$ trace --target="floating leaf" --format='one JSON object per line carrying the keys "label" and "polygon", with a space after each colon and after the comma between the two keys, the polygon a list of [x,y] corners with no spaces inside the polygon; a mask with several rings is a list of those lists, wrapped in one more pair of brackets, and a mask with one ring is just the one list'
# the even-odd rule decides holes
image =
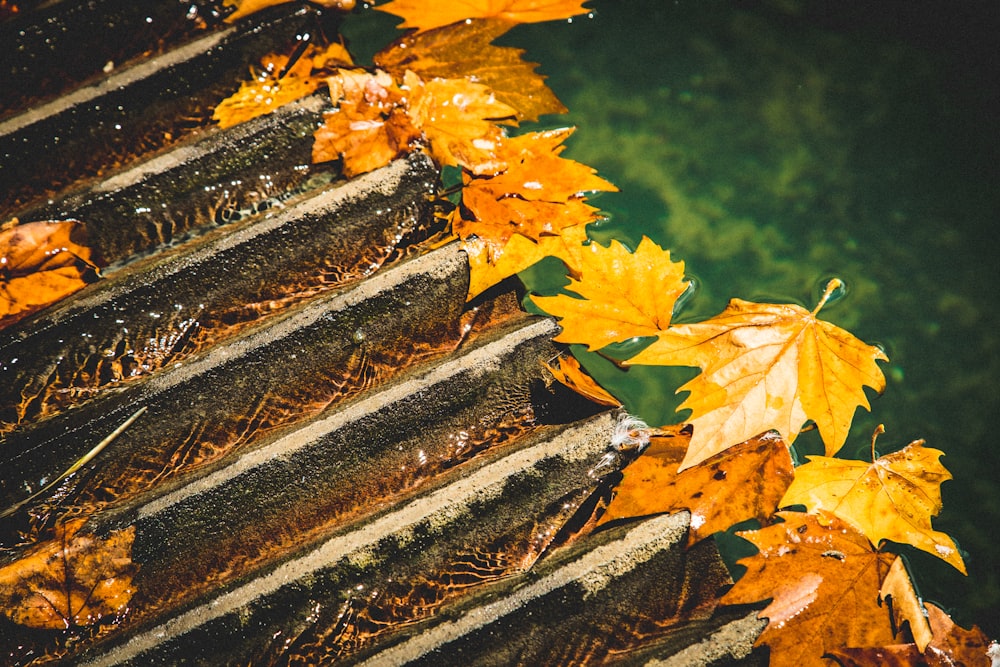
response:
{"label": "floating leaf", "polygon": [[815,420],[829,455],[840,449],[846,439],[856,406],[870,407],[863,388],[868,385],[881,393],[886,381],[876,362],[888,360],[880,348],[867,345],[841,328],[819,319],[815,316],[839,281],[832,281],[819,305],[811,312],[797,305],[760,304],[733,299],[722,313],[704,322],[675,326],[658,335],[658,340],[627,362],[633,364],[696,366],[704,371],[677,391],[691,392],[678,409],[691,409],[694,434],[682,470],[764,431],[774,429],[792,443],[807,419]]}
{"label": "floating leaf", "polygon": [[924,652],[932,639],[933,635],[925,609],[915,590],[902,558],[897,558],[892,564],[882,583],[880,594],[883,599],[888,599],[893,613],[893,618],[897,628],[902,627],[904,620],[908,623],[909,630],[920,652]]}
{"label": "floating leaf", "polygon": [[577,360],[571,356],[564,355],[559,357],[559,367],[554,367],[546,363],[545,366],[557,381],[585,397],[601,405],[620,407],[622,403],[600,386],[592,377],[585,373]]}
{"label": "floating leaf", "polygon": [[515,24],[498,20],[473,20],[460,22],[425,32],[409,34],[374,56],[374,64],[401,79],[408,69],[424,79],[441,78],[449,79],[470,78],[489,87],[500,101],[515,109],[518,120],[536,121],[541,114],[565,113],[566,109],[544,82],[544,77],[534,72],[536,65],[522,59],[523,49],[492,45],[492,41],[509,30]]}
{"label": "floating leaf", "polygon": [[15,220],[0,229],[0,326],[6,326],[46,306],[79,290],[88,283],[88,272],[95,276],[97,267],[91,260],[92,250],[70,238],[83,236],[83,224],[77,221],[42,221],[19,224]]}
{"label": "floating leaf", "polygon": [[931,518],[939,513],[942,506],[940,484],[952,477],[939,460],[944,452],[923,446],[923,441],[917,440],[900,450],[877,459],[872,463],[819,456],[808,456],[809,462],[796,469],[795,480],[782,500],[782,505],[804,504],[812,511],[826,511],[852,524],[877,545],[884,539],[911,545],[941,558],[962,572],[966,572],[963,560],[953,540],[947,534],[931,529]]}
{"label": "floating leaf", "polygon": [[634,461],[625,468],[622,481],[615,487],[615,495],[598,525],[621,519],[686,509],[691,512],[689,543],[693,543],[744,520],[755,519],[766,524],[777,508],[779,500],[793,477],[793,468],[787,446],[776,434],[767,433],[736,446],[680,473],[676,471],[689,443],[690,435],[677,429],[673,434],[650,437],[650,446]]}
{"label": "floating leaf", "polygon": [[580,279],[572,279],[568,289],[580,295],[582,299],[561,295],[550,297],[533,296],[532,300],[545,311],[559,318],[563,330],[554,339],[561,342],[586,344],[591,351],[612,343],[624,341],[634,337],[650,336],[662,333],[669,325],[677,299],[687,290],[688,284],[684,279],[684,262],[672,262],[668,252],[644,236],[634,253],[615,240],[607,247],[594,243],[581,256]]}
{"label": "floating leaf", "polygon": [[564,19],[587,12],[582,6],[584,0],[451,0],[447,2],[428,2],[424,0],[394,0],[375,8],[405,18],[399,28],[416,28],[420,30],[428,30],[468,19],[485,18],[493,18],[516,23],[525,23]]}
{"label": "floating leaf", "polygon": [[[269,7],[285,4],[293,0],[225,0],[225,4],[236,8],[235,12],[226,17],[226,22],[234,22],[239,19]],[[313,3],[324,7],[348,11],[354,8],[355,4],[355,0],[309,0]]]}
{"label": "floating leaf", "polygon": [[290,57],[283,54],[268,54],[261,59],[261,69],[253,72],[253,80],[242,83],[238,91],[221,102],[213,112],[213,119],[217,121],[220,127],[226,128],[269,113],[283,105],[311,94],[322,86],[330,71],[337,67],[351,64],[351,56],[341,44],[335,43],[325,46],[309,44],[300,58],[289,67]]}
{"label": "floating leaf", "polygon": [[404,86],[408,91],[408,113],[414,125],[422,131],[428,142],[430,155],[439,165],[462,166],[474,172],[484,170],[490,171],[497,168],[496,150],[502,138],[502,132],[495,122],[514,119],[517,111],[498,100],[487,86],[464,79],[435,79],[425,82],[412,72],[404,74]]}
{"label": "floating leaf", "polygon": [[138,567],[131,562],[131,549],[135,531],[134,526],[113,533],[105,539],[78,531],[87,520],[79,519],[58,526],[54,540],[36,545],[20,559],[0,568],[0,606],[3,614],[16,623],[36,628],[58,629],[92,625],[108,617],[120,616],[126,609],[133,594],[132,578]]}
{"label": "floating leaf", "polygon": [[759,549],[759,554],[738,561],[748,570],[722,599],[722,604],[748,604],[765,600],[771,601],[757,616],[768,619],[768,625],[756,643],[770,646],[770,667],[827,667],[829,663],[821,656],[839,647],[885,645],[895,643],[888,611],[879,605],[879,592],[883,577],[896,556],[875,551],[866,537],[835,517],[823,523],[818,516],[796,512],[778,512],[784,521],[755,531],[742,531],[736,534],[750,541]]}

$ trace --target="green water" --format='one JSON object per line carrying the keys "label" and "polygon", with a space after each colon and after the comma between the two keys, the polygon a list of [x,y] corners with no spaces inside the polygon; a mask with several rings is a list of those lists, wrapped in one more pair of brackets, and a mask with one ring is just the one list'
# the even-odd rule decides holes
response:
{"label": "green water", "polygon": [[[887,349],[887,391],[873,402],[873,413],[858,412],[844,455],[866,450],[875,424],[886,424],[878,446],[883,454],[918,438],[947,453],[943,461],[956,478],[943,486],[945,507],[934,527],[952,534],[968,554],[969,578],[919,552],[910,557],[920,591],[966,623],[976,622],[993,637],[1000,635],[1000,489],[993,466],[1000,422],[997,233],[1000,196],[998,124],[1000,88],[983,66],[1000,51],[992,3],[837,3],[611,0],[593,3],[594,17],[516,28],[503,42],[525,48],[571,113],[543,119],[543,126],[577,125],[566,155],[591,165],[623,191],[592,200],[612,217],[592,235],[637,240],[646,233],[684,262],[700,288],[683,315],[699,319],[719,312],[730,297],[815,304],[826,277],[838,276],[848,284],[848,296],[823,310],[822,316]],[[629,378],[633,402],[649,421],[670,420],[675,401],[657,396],[645,379]],[[800,453],[819,453],[818,438],[806,433],[795,443]]]}

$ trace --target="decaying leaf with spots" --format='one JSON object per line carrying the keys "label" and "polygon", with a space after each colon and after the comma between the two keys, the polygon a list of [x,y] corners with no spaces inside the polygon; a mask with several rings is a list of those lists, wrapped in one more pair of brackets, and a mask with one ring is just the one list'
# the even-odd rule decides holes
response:
{"label": "decaying leaf with spots", "polygon": [[350,177],[384,166],[409,149],[420,133],[413,125],[403,105],[403,94],[386,72],[379,70],[372,73],[362,70],[338,69],[327,79],[332,99],[337,109],[324,115],[324,123],[315,133],[311,160],[316,163],[343,158],[343,174]]}
{"label": "decaying leaf with spots", "polygon": [[769,622],[756,644],[770,646],[770,667],[829,667],[823,654],[840,647],[889,645],[896,642],[888,610],[879,604],[879,593],[883,578],[896,556],[875,551],[866,537],[847,524],[829,515],[824,522],[816,515],[794,512],[779,512],[778,516],[785,521],[754,531],[742,531],[737,534],[750,541],[759,549],[759,554],[738,561],[748,570],[722,599],[722,604],[747,604],[771,600],[757,616]]}
{"label": "decaying leaf with spots", "polygon": [[20,559],[0,568],[0,609],[12,622],[36,628],[61,629],[77,626],[86,626],[113,619],[124,614],[133,595],[132,578],[138,569],[131,559],[131,550],[135,532],[134,526],[112,533],[106,538],[79,532],[86,519],[80,519],[60,525],[53,540],[36,545]]}
{"label": "decaying leaf with spots", "polygon": [[[226,17],[226,22],[233,22],[244,17],[267,8],[291,2],[293,0],[224,0],[227,6],[235,7],[236,11]],[[355,0],[309,0],[313,3],[324,7],[346,11],[352,10],[355,5]]]}
{"label": "decaying leaf with spots", "polygon": [[768,430],[775,430],[792,443],[808,419],[815,421],[830,456],[840,449],[846,439],[856,407],[870,408],[864,390],[866,386],[882,392],[886,380],[876,362],[888,360],[880,348],[866,344],[844,330],[815,316],[840,282],[831,280],[826,293],[812,313],[797,305],[760,304],[734,299],[722,313],[706,321],[670,327],[653,344],[629,360],[628,364],[673,365],[700,367],[703,372],[677,390],[691,393],[678,409],[691,409],[694,437],[681,469],[695,464],[731,446]]}
{"label": "decaying leaf with spots", "polygon": [[242,83],[238,91],[221,102],[214,111],[213,118],[221,127],[226,128],[269,113],[286,104],[311,94],[324,85],[326,78],[334,68],[351,65],[351,56],[340,43],[324,46],[309,44],[299,58],[289,66],[291,56],[284,54],[270,54],[261,59],[261,68],[253,72],[253,80]]}
{"label": "decaying leaf with spots", "polygon": [[996,664],[994,659],[1000,658],[1000,646],[993,642],[975,625],[970,631],[957,626],[947,614],[935,605],[927,602],[926,606],[929,624],[933,638],[925,649],[921,650],[916,643],[905,643],[874,647],[845,647],[831,650],[830,655],[843,667],[912,667],[916,666],[933,667],[989,667]]}
{"label": "decaying leaf with spots", "polygon": [[14,219],[0,230],[0,327],[9,325],[36,311],[77,291],[97,277],[97,266],[92,260],[92,250],[84,245],[84,226],[79,221],[40,221],[21,224]]}
{"label": "decaying leaf with spots", "polygon": [[688,509],[691,514],[689,543],[693,543],[744,520],[754,519],[766,524],[778,506],[778,502],[791,481],[794,471],[787,446],[776,434],[767,433],[736,446],[680,473],[676,472],[689,443],[690,434],[675,427],[674,433],[651,437],[649,446],[638,458],[627,466],[599,525],[620,519]]}
{"label": "decaying leaf with spots", "polygon": [[586,12],[582,5],[585,0],[451,0],[447,2],[429,2],[425,0],[394,0],[376,7],[376,9],[399,16],[405,19],[399,28],[416,28],[420,30],[427,30],[468,19],[493,18],[516,23],[540,22],[552,20],[566,19]]}
{"label": "decaying leaf with spots", "polygon": [[548,363],[544,364],[557,381],[583,396],[599,404],[616,407],[621,406],[621,402],[600,386],[592,377],[585,373],[577,360],[572,355],[563,355],[559,357],[558,367],[554,367]]}
{"label": "decaying leaf with spots", "polygon": [[580,279],[572,279],[567,289],[583,297],[578,299],[565,295],[550,297],[533,296],[532,300],[546,312],[560,319],[562,330],[555,340],[566,343],[583,343],[591,350],[633,338],[660,334],[669,326],[677,299],[688,289],[689,283],[684,280],[684,263],[671,261],[669,251],[663,249],[644,236],[634,253],[615,240],[607,248],[593,242],[581,256]]}
{"label": "decaying leaf with spots", "polygon": [[469,78],[490,88],[498,100],[514,109],[518,120],[536,121],[541,114],[565,113],[566,109],[544,82],[544,77],[534,71],[537,65],[522,59],[523,49],[492,45],[492,41],[509,30],[514,24],[506,21],[494,20],[474,20],[460,22],[425,32],[408,34],[374,56],[375,64],[401,80],[408,69],[427,81],[434,78],[454,79]]}
{"label": "decaying leaf with spots", "polygon": [[942,506],[940,484],[952,477],[940,462],[943,451],[924,447],[922,441],[915,441],[898,451],[875,459],[873,463],[811,455],[808,462],[797,469],[795,479],[782,501],[782,505],[803,504],[811,510],[829,512],[852,524],[878,546],[883,539],[911,545],[941,558],[962,572],[966,572],[963,560],[954,542],[947,534],[932,529],[931,518],[939,513]]}

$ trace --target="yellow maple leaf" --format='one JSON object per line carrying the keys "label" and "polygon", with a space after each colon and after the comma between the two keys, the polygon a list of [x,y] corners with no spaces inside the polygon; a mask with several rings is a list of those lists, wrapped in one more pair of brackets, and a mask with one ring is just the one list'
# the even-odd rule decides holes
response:
{"label": "yellow maple leaf", "polygon": [[677,299],[687,290],[689,283],[684,280],[684,262],[672,262],[668,252],[644,236],[634,253],[615,240],[607,248],[593,242],[580,257],[580,279],[572,279],[567,289],[583,297],[575,298],[565,295],[549,297],[531,296],[532,300],[545,311],[560,319],[562,330],[554,339],[559,342],[586,344],[589,350],[595,350],[615,342],[622,342],[634,337],[650,336],[662,333],[669,325]]}
{"label": "yellow maple leaf", "polygon": [[[235,12],[226,17],[226,22],[234,22],[239,19],[272,6],[289,3],[293,0],[225,0],[225,4],[236,8]],[[314,3],[324,7],[337,9],[345,11],[351,10],[355,5],[355,0],[310,0]]]}
{"label": "yellow maple leaf", "polygon": [[516,23],[525,23],[564,19],[587,12],[582,6],[584,0],[450,0],[446,2],[427,2],[427,0],[394,0],[375,8],[381,11],[403,17],[404,21],[399,27],[426,30],[469,19],[484,18],[495,18]]}
{"label": "yellow maple leaf", "polygon": [[943,451],[925,447],[919,439],[898,451],[875,459],[872,463],[821,456],[808,456],[809,462],[797,468],[794,480],[781,502],[783,506],[802,504],[814,512],[822,510],[833,514],[855,526],[877,546],[884,539],[913,546],[941,558],[962,572],[966,572],[963,560],[953,540],[947,534],[931,529],[931,518],[939,513],[942,507],[940,484],[952,477],[939,460]]}
{"label": "yellow maple leaf", "polygon": [[604,389],[589,375],[583,370],[578,360],[574,356],[561,355],[559,359],[559,366],[555,367],[547,363],[543,363],[557,381],[583,396],[599,404],[608,406],[617,407],[622,406],[621,402]]}
{"label": "yellow maple leaf", "polygon": [[722,313],[704,322],[675,326],[660,334],[655,342],[626,363],[633,364],[695,366],[703,372],[677,390],[691,393],[678,409],[691,409],[694,437],[681,469],[687,468],[731,446],[768,430],[776,430],[791,444],[808,418],[816,423],[829,454],[836,453],[845,442],[856,406],[870,407],[863,388],[869,386],[881,393],[886,383],[877,361],[888,361],[882,350],[864,343],[846,331],[815,316],[840,282],[831,280],[826,293],[812,313],[797,305],[759,304],[733,299]]}
{"label": "yellow maple leaf", "polygon": [[467,79],[448,79],[436,78],[425,82],[412,71],[404,73],[403,86],[407,91],[407,110],[414,126],[422,131],[428,143],[430,156],[441,166],[462,166],[474,172],[497,170],[496,151],[503,134],[496,122],[514,119],[517,113],[514,109],[496,99],[491,90],[486,86]]}
{"label": "yellow maple leaf", "polygon": [[343,65],[351,65],[351,57],[342,44],[334,43],[324,46],[309,44],[303,54],[289,68],[290,56],[277,53],[268,54],[261,59],[261,68],[252,72],[254,79],[242,83],[239,90],[221,102],[213,112],[213,118],[221,127],[226,128],[269,113],[281,106],[311,94],[322,86],[331,69]]}
{"label": "yellow maple leaf", "polygon": [[933,639],[933,633],[926,610],[914,587],[902,558],[897,557],[893,562],[881,585],[880,596],[884,599],[889,598],[896,628],[901,627],[904,620],[909,623],[910,631],[920,652],[924,652]]}
{"label": "yellow maple leaf", "polygon": [[408,69],[425,80],[435,78],[452,79],[470,77],[492,89],[498,99],[516,110],[518,120],[534,121],[542,114],[565,113],[566,109],[544,82],[545,77],[534,72],[536,65],[522,59],[523,50],[511,47],[492,45],[492,41],[509,30],[514,24],[506,21],[494,20],[471,20],[453,24],[425,32],[408,34],[374,56],[374,63],[400,79]]}

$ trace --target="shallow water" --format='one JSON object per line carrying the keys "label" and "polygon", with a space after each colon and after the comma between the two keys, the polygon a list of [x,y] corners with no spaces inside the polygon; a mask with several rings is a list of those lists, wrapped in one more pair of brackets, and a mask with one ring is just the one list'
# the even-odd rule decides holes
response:
{"label": "shallow water", "polygon": [[[968,553],[968,579],[921,552],[910,557],[920,591],[967,623],[974,622],[996,637],[1000,627],[1000,486],[990,469],[1000,418],[997,294],[998,120],[1000,89],[981,66],[997,52],[996,21],[967,1],[950,7],[947,17],[912,4],[887,3],[878,12],[844,4],[780,2],[753,4],[620,0],[589,3],[595,15],[570,23],[518,27],[506,41],[525,48],[571,113],[546,122],[579,126],[566,155],[595,167],[623,191],[596,199],[612,218],[592,236],[637,239],[646,233],[685,262],[700,288],[682,316],[700,319],[720,311],[730,297],[797,302],[812,308],[827,277],[838,276],[848,283],[848,296],[822,310],[822,316],[887,349],[887,391],[873,403],[873,413],[859,412],[842,455],[863,457],[875,425],[886,424],[878,447],[883,454],[920,437],[947,454],[943,461],[957,480],[943,485],[945,507],[934,527],[953,536]],[[648,419],[671,419],[674,401],[646,402],[641,407]],[[819,453],[818,440],[805,433],[795,444],[800,454]]]}

